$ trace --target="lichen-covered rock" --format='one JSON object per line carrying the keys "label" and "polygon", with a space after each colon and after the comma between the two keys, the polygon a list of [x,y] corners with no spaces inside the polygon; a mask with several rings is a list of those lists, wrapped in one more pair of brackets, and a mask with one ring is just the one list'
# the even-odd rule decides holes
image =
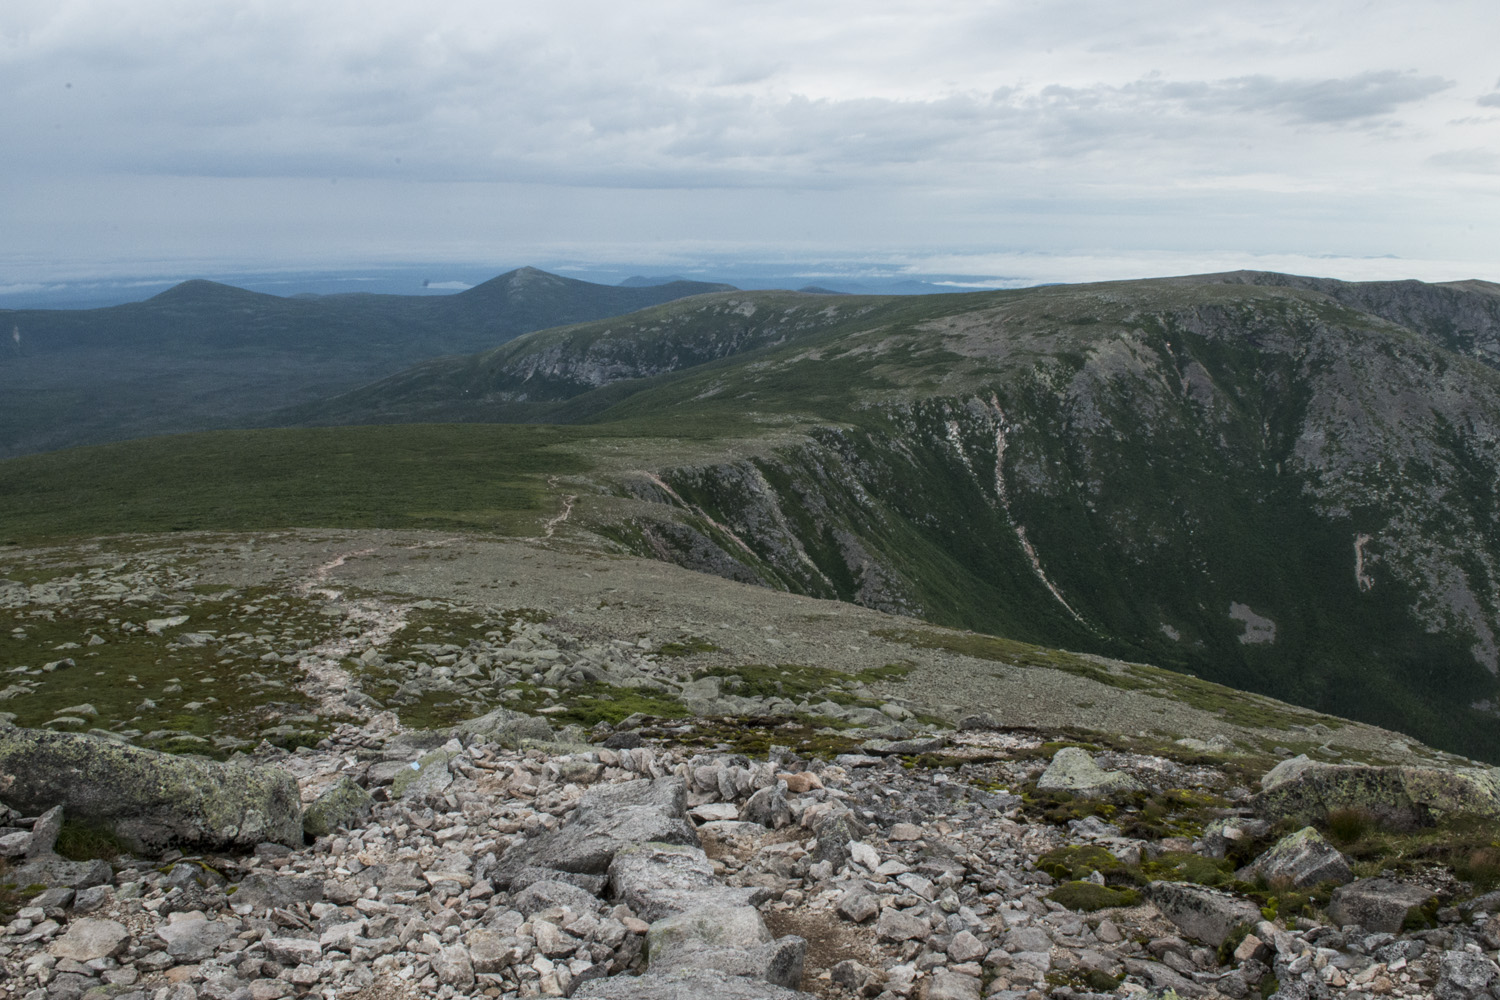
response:
{"label": "lichen-covered rock", "polygon": [[587,982],[573,994],[581,1000],[713,1000],[815,1000],[813,995],[752,979],[709,970],[693,970],[667,974],[654,973],[643,976],[616,976]]}
{"label": "lichen-covered rock", "polygon": [[771,891],[763,887],[732,887],[720,885],[715,878],[712,865],[701,848],[682,845],[648,844],[625,848],[616,854],[608,873],[611,896],[629,907],[641,919],[651,922],[678,915],[705,905],[740,906],[753,905],[768,897]]}
{"label": "lichen-covered rock", "polygon": [[1300,756],[1281,762],[1262,778],[1262,790],[1253,803],[1260,813],[1272,819],[1288,818],[1308,824],[1334,811],[1347,809],[1362,810],[1386,822],[1422,824],[1449,816],[1468,814],[1500,819],[1500,768],[1440,768],[1400,766],[1333,765]]}
{"label": "lichen-covered rock", "polygon": [[648,934],[648,950],[654,962],[691,944],[738,948],[750,948],[770,942],[772,938],[757,910],[747,906],[716,907],[710,906],[654,923]]}
{"label": "lichen-covered rock", "polygon": [[306,836],[315,837],[329,835],[340,827],[351,828],[357,825],[370,814],[374,801],[367,791],[347,777],[342,777],[308,806],[303,815],[303,829]]}
{"label": "lichen-covered rock", "polygon": [[792,814],[786,799],[787,787],[785,781],[777,781],[775,785],[756,791],[747,801],[740,811],[740,817],[742,821],[754,823],[773,829],[779,829],[792,823]]}
{"label": "lichen-covered rock", "polygon": [[806,940],[793,935],[774,940],[757,910],[750,906],[708,905],[651,924],[647,941],[651,971],[659,973],[696,969],[708,969],[761,980],[791,988],[800,982],[806,955]]}
{"label": "lichen-covered rock", "polygon": [[1252,926],[1263,918],[1259,908],[1251,902],[1223,892],[1190,883],[1170,882],[1152,882],[1140,890],[1159,911],[1185,934],[1215,947],[1223,943],[1237,927]]}
{"label": "lichen-covered rock", "polygon": [[391,795],[398,798],[420,800],[441,794],[452,784],[453,778],[447,764],[457,753],[446,749],[438,749],[424,755],[407,767],[396,774],[391,785]]}
{"label": "lichen-covered rock", "polygon": [[20,866],[12,868],[7,875],[7,880],[19,886],[40,885],[59,888],[82,889],[108,884],[113,879],[113,870],[108,862],[100,860],[74,862],[54,855],[35,858]]}
{"label": "lichen-covered rock", "polygon": [[35,813],[61,803],[70,818],[108,828],[134,851],[149,853],[175,847],[188,851],[247,849],[265,841],[298,846],[302,841],[301,809],[295,780],[280,770],[170,755],[88,735],[15,728],[0,729],[0,801],[24,812]]}
{"label": "lichen-covered rock", "polygon": [[457,738],[478,738],[485,742],[509,746],[518,746],[529,740],[548,742],[554,738],[554,732],[545,719],[502,708],[497,708],[487,714],[459,723],[450,732]]}
{"label": "lichen-covered rock", "polygon": [[25,854],[27,858],[37,858],[53,854],[56,842],[61,830],[64,817],[63,806],[54,806],[38,818],[32,829],[30,840],[26,847]]}
{"label": "lichen-covered rock", "polygon": [[512,887],[511,878],[521,870],[532,867],[585,874],[604,875],[617,852],[629,846],[645,842],[699,846],[699,838],[686,817],[686,788],[681,778],[638,780],[591,788],[583,796],[567,823],[557,830],[510,848],[493,878],[497,884]]}
{"label": "lichen-covered rock", "polygon": [[257,911],[287,907],[300,903],[313,903],[324,899],[325,883],[319,878],[252,873],[231,888],[230,898],[236,905],[249,905]]}
{"label": "lichen-covered rock", "polygon": [[567,908],[579,913],[593,912],[598,909],[600,902],[596,896],[581,887],[567,882],[554,880],[534,881],[513,895],[512,905],[517,911],[528,917],[538,912],[553,908]]}
{"label": "lichen-covered rock", "polygon": [[1329,915],[1335,923],[1341,926],[1357,924],[1368,931],[1395,933],[1399,932],[1410,910],[1428,904],[1434,894],[1427,889],[1378,878],[1358,880],[1335,890],[1328,908]]}
{"label": "lichen-covered rock", "polygon": [[1274,846],[1237,873],[1238,878],[1250,882],[1259,876],[1274,886],[1283,884],[1304,889],[1328,881],[1341,885],[1354,881],[1354,874],[1347,858],[1327,841],[1313,827],[1306,827],[1279,840]]}
{"label": "lichen-covered rock", "polygon": [[1495,964],[1484,955],[1465,951],[1452,950],[1444,953],[1439,963],[1439,978],[1435,991],[1436,1000],[1466,1000],[1483,995],[1497,975]]}
{"label": "lichen-covered rock", "polygon": [[1088,752],[1078,747],[1065,747],[1056,751],[1051,763],[1038,781],[1036,786],[1039,791],[1064,791],[1083,798],[1106,799],[1121,797],[1144,790],[1144,786],[1134,778],[1121,772],[1112,772],[1101,769]]}
{"label": "lichen-covered rock", "polygon": [[71,921],[66,932],[50,945],[49,951],[54,956],[79,962],[86,962],[110,958],[122,951],[131,936],[125,926],[117,921],[108,919],[84,918]]}

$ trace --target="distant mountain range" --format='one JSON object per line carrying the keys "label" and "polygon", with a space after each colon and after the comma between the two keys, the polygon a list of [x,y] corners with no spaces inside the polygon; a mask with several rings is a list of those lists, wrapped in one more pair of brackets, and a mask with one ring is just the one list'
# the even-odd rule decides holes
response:
{"label": "distant mountain range", "polygon": [[96,309],[0,311],[0,329],[7,335],[0,351],[0,457],[150,434],[239,425],[268,410],[318,398],[384,376],[425,358],[490,348],[529,331],[626,313],[687,296],[727,290],[733,286],[683,281],[633,288],[599,285],[522,267],[452,296],[401,296],[360,294],[278,297],[199,280],[185,282],[142,302]]}

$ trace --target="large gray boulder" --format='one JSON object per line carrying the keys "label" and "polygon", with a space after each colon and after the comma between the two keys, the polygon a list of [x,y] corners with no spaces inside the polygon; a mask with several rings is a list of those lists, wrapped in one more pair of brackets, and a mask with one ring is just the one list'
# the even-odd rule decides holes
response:
{"label": "large gray boulder", "polygon": [[1236,874],[1243,881],[1252,881],[1258,877],[1264,878],[1268,884],[1305,888],[1329,881],[1341,885],[1354,881],[1354,874],[1348,860],[1312,827],[1306,827],[1279,840],[1275,845]]}
{"label": "large gray boulder", "polygon": [[230,899],[236,905],[251,905],[255,911],[289,907],[299,903],[307,904],[324,900],[325,884],[321,879],[311,877],[256,873],[252,873],[229,889]]}
{"label": "large gray boulder", "polygon": [[265,841],[300,847],[303,837],[298,787],[290,775],[273,768],[223,764],[201,758],[174,756],[92,736],[12,727],[0,731],[0,801],[24,813],[37,813],[61,803],[70,818],[107,828],[133,851],[152,854],[171,848],[193,851],[248,849]]}
{"label": "large gray boulder", "polygon": [[1497,974],[1494,963],[1484,955],[1465,951],[1451,950],[1443,954],[1439,963],[1439,978],[1434,994],[1437,1000],[1467,1000],[1471,998],[1484,996],[1488,987]]}
{"label": "large gray boulder", "polygon": [[345,775],[323,792],[308,806],[303,815],[303,828],[306,836],[314,837],[330,835],[341,827],[348,829],[357,826],[370,815],[374,802],[371,794]]}
{"label": "large gray boulder", "polygon": [[715,879],[711,862],[699,847],[649,843],[624,848],[615,855],[608,872],[611,897],[627,905],[642,920],[652,923],[706,905],[751,906],[769,897],[770,889],[755,886],[737,887],[724,886]]}
{"label": "large gray boulder", "polygon": [[559,829],[514,846],[505,853],[492,881],[509,888],[511,877],[528,867],[552,868],[558,871],[597,875],[604,874],[619,850],[645,842],[699,846],[698,836],[686,817],[686,790],[681,778],[666,777],[652,780],[644,779],[594,787],[585,792],[568,821]]}
{"label": "large gray boulder", "polygon": [[1122,772],[1107,771],[1101,768],[1086,750],[1076,747],[1064,747],[1057,751],[1052,761],[1037,783],[1037,790],[1067,792],[1079,797],[1095,799],[1112,799],[1126,797],[1133,793],[1144,790],[1144,786],[1134,778]]}
{"label": "large gray boulder", "polygon": [[711,970],[692,970],[666,974],[654,972],[643,976],[618,976],[590,981],[582,985],[572,996],[584,1000],[816,1000],[814,995],[756,980]]}
{"label": "large gray boulder", "polygon": [[508,746],[518,746],[529,740],[545,742],[554,739],[554,732],[545,719],[502,708],[497,708],[487,714],[458,723],[448,732],[460,739],[472,738],[488,743],[496,743]]}
{"label": "large gray boulder", "polygon": [[1256,904],[1230,894],[1194,884],[1162,881],[1149,884],[1141,891],[1166,918],[1176,925],[1184,934],[1215,947],[1223,943],[1238,926],[1252,926],[1263,918]]}
{"label": "large gray boulder", "polygon": [[80,962],[94,961],[113,957],[124,950],[131,936],[125,925],[111,919],[84,918],[72,921],[63,935],[52,942],[47,951],[53,956]]}
{"label": "large gray boulder", "polygon": [[113,869],[107,861],[99,860],[74,862],[54,855],[35,858],[20,866],[11,868],[5,880],[19,886],[41,885],[57,888],[84,889],[107,884],[113,879]]}
{"label": "large gray boulder", "polygon": [[1379,878],[1359,880],[1334,890],[1328,909],[1329,917],[1339,926],[1358,925],[1368,931],[1377,932],[1399,933],[1408,913],[1412,908],[1425,906],[1435,896],[1430,890]]}
{"label": "large gray boulder", "polygon": [[1310,824],[1337,810],[1362,810],[1387,823],[1424,825],[1444,817],[1468,814],[1500,819],[1500,768],[1440,768],[1401,766],[1333,765],[1300,756],[1281,762],[1261,779],[1262,790],[1253,801],[1257,811],[1271,819],[1287,818]]}
{"label": "large gray boulder", "polygon": [[744,976],[791,988],[800,983],[806,954],[806,940],[791,934],[774,941],[759,912],[751,906],[706,905],[653,923],[647,934],[647,950],[650,957],[650,970],[657,973],[699,969],[715,970],[738,976]]}

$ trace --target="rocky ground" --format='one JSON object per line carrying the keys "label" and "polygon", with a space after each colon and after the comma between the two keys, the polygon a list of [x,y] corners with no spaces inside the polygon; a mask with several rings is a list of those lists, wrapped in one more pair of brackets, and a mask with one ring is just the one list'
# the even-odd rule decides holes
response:
{"label": "rocky ground", "polygon": [[[1500,853],[1488,855],[1500,797],[1494,773],[1381,730],[1157,676],[1145,668],[987,640],[839,604],[792,597],[563,544],[362,532],[120,539],[0,553],[0,611],[9,616],[2,706],[21,727],[0,731],[0,855],[9,858],[0,905],[0,996],[149,1000],[467,996],[924,998],[1083,996],[1478,997],[1491,987],[1500,940]],[[85,760],[157,761],[152,747],[228,758],[191,760],[223,798],[270,789],[231,824],[98,811],[97,775],[41,776],[37,746],[83,746]],[[181,796],[149,810],[194,812]]]}
{"label": "rocky ground", "polygon": [[833,726],[882,722],[866,710],[879,709],[900,722],[917,715],[949,723],[981,710],[1009,725],[1085,729],[1161,744],[1188,737],[1271,761],[1303,752],[1322,760],[1394,763],[1460,759],[1427,748],[1405,736],[1151,668],[990,639],[833,601],[816,600],[749,586],[607,551],[591,536],[519,540],[387,531],[299,532],[133,536],[35,548],[0,547],[0,711],[20,725],[112,733],[143,746],[221,755],[267,740],[285,746],[314,743],[336,726],[390,708],[411,726],[443,725],[504,704],[590,725],[603,716],[601,705],[646,697],[643,707],[701,715],[794,714]]}
{"label": "rocky ground", "polygon": [[[1048,874],[1058,861],[1102,848],[1125,861],[1211,855],[1253,825],[1250,793],[1217,768],[1133,755],[1072,753],[1087,779],[1190,792],[1221,802],[1218,821],[1194,838],[1159,838],[1090,816],[1070,821],[1039,816],[1023,798],[1069,777],[1070,763],[1036,758],[1036,735],[965,729],[947,749],[974,762],[955,769],[912,768],[902,746],[820,760],[777,749],[768,759],[671,748],[626,727],[588,748],[546,742],[509,750],[515,732],[400,732],[386,715],[366,727],[344,726],[317,749],[290,753],[265,746],[254,760],[294,775],[309,805],[338,787],[369,789],[344,802],[339,824],[302,847],[263,843],[247,854],[112,858],[111,863],[65,863],[46,856],[55,821],[13,817],[3,844],[30,879],[45,866],[54,887],[19,901],[0,945],[0,990],[11,997],[256,1000],[301,996],[793,997],[792,987],[824,998],[1006,998],[1154,995],[1249,997],[1479,997],[1496,975],[1500,897],[1436,911],[1432,927],[1404,932],[1356,924],[1383,920],[1378,906],[1330,917],[1267,920],[1244,900],[1184,882],[1157,882],[1124,907],[1080,906],[1079,885],[1103,888],[1105,864],[1075,883]],[[490,725],[527,724],[500,712]]]}

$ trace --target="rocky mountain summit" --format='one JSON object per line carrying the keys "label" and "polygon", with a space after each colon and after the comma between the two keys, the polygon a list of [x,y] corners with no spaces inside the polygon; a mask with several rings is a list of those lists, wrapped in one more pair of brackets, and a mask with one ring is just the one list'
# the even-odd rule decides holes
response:
{"label": "rocky mountain summit", "polygon": [[[308,836],[265,841],[244,852],[122,854],[105,861],[66,861],[50,853],[71,803],[30,818],[11,812],[0,850],[17,859],[6,880],[16,903],[0,943],[0,987],[25,1000],[335,997],[573,996],[620,1000],[684,997],[790,1000],[799,997],[953,1000],[1058,997],[1479,997],[1500,980],[1500,893],[1477,896],[1441,871],[1357,879],[1347,860],[1310,827],[1273,842],[1271,790],[1309,784],[1308,765],[1284,765],[1257,797],[1219,767],[1065,747],[1039,759],[1040,735],[991,729],[990,723],[820,759],[776,746],[769,757],[683,750],[641,735],[642,720],[595,728],[594,743],[572,745],[537,720],[502,711],[449,732],[405,730],[388,714],[291,754],[266,745],[222,770],[277,773],[300,789],[301,803],[280,803],[281,816],[301,817]],[[15,748],[31,731],[0,731],[5,773],[65,787],[64,776]],[[124,789],[111,805],[139,821],[182,811],[181,803],[140,801]],[[909,766],[913,755],[939,748],[964,761],[952,770]],[[1134,793],[1176,803],[1156,815],[1127,805]],[[1500,817],[1494,784],[1467,806]],[[1370,780],[1369,770],[1343,777],[1347,789]]]}
{"label": "rocky mountain summit", "polygon": [[963,1000],[986,997],[1480,997],[1500,981],[1500,853],[1492,844],[1500,802],[1496,771],[1388,732],[1144,667],[961,633],[852,606],[773,592],[552,538],[525,542],[401,531],[128,536],[7,551],[3,604],[9,724],[0,730],[0,855],[5,858],[0,990],[25,1000],[278,1000],[285,997],[519,997]]}

